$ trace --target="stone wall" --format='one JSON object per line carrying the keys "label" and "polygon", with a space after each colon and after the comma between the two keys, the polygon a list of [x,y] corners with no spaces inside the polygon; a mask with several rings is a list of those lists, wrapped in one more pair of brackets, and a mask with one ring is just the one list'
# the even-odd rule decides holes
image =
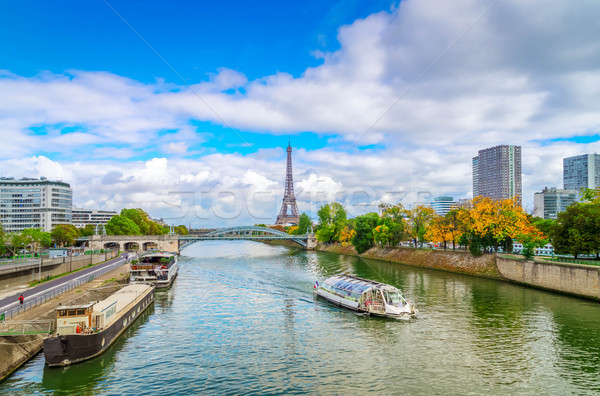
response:
{"label": "stone wall", "polygon": [[600,267],[594,266],[549,262],[518,260],[508,258],[504,258],[499,256],[496,260],[497,268],[504,277],[515,282],[549,290],[600,300]]}
{"label": "stone wall", "polygon": [[[361,257],[415,266],[478,276],[496,279],[505,279],[497,269],[494,255],[484,255],[476,257],[467,252],[420,249],[399,247],[391,248],[374,247],[360,255]],[[339,245],[318,245],[317,250],[326,251],[341,254],[359,256],[353,246],[344,246]]]}

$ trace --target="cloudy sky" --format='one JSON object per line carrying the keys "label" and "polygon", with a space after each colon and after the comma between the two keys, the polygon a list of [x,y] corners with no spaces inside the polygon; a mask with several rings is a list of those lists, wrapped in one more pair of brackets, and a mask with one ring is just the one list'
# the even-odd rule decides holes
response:
{"label": "cloudy sky", "polygon": [[471,159],[480,149],[500,144],[522,145],[524,201],[527,210],[533,210],[533,194],[545,186],[562,188],[562,157],[600,151],[600,5],[599,1],[483,0],[327,1],[267,2],[110,1],[14,1],[4,2],[0,22],[0,174],[6,177],[45,177],[71,182],[76,206],[103,209],[142,207],[153,216],[196,227],[274,222],[281,203],[285,173],[285,148],[290,140],[294,150],[294,176],[299,208],[315,217],[315,208],[325,201],[342,200],[354,215],[370,211],[380,202],[401,202],[407,206],[443,194],[465,199],[472,196]]}

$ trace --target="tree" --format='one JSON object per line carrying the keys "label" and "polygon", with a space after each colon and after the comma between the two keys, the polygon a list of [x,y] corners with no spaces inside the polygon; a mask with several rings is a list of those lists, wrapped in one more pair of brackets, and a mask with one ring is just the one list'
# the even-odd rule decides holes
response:
{"label": "tree", "polygon": [[419,241],[421,246],[427,234],[436,212],[430,207],[420,205],[410,210],[404,209],[403,211],[406,221],[406,226],[405,228],[406,232],[413,240],[416,248]]}
{"label": "tree", "polygon": [[576,259],[578,255],[596,253],[600,250],[600,243],[598,235],[600,234],[600,204],[588,203],[590,204],[578,203],[569,206],[565,212],[559,213],[555,224],[552,228],[550,234],[551,240],[556,252],[560,254],[572,254]]}
{"label": "tree", "polygon": [[381,246],[386,246],[390,241],[391,237],[389,227],[383,224],[376,226],[373,230],[373,236],[374,242],[380,245]]}
{"label": "tree", "polygon": [[448,219],[439,215],[435,215],[431,221],[431,225],[426,236],[429,240],[437,242],[442,242],[445,251],[447,248],[447,242],[452,239],[452,235],[450,232],[450,225]]}
{"label": "tree", "polygon": [[344,246],[346,246],[351,243],[352,239],[356,234],[356,231],[349,226],[351,225],[346,225],[342,231],[340,235],[339,242]]}
{"label": "tree", "polygon": [[297,235],[302,235],[307,233],[308,228],[312,226],[312,222],[310,218],[306,213],[302,213],[299,217],[299,223],[296,230],[294,234]]}
{"label": "tree", "polygon": [[51,233],[51,237],[54,243],[61,246],[69,246],[73,244],[75,239],[78,234],[77,229],[74,225],[66,224],[64,225],[58,225],[53,229]]}
{"label": "tree", "polygon": [[78,231],[79,236],[91,236],[95,234],[95,232],[96,226],[92,224],[86,224],[85,227],[79,228]]}
{"label": "tree", "polygon": [[345,209],[341,203],[337,202],[332,202],[324,205],[318,210],[317,214],[319,218],[319,226],[316,235],[318,240],[322,242],[336,242],[340,239],[341,233],[347,222],[347,214]]}
{"label": "tree", "polygon": [[395,205],[379,205],[382,210],[382,214],[378,224],[387,226],[388,242],[391,246],[396,246],[404,239],[406,226],[403,215],[404,208],[400,203]]}
{"label": "tree", "polygon": [[107,224],[105,228],[108,235],[141,235],[140,229],[134,221],[124,216],[118,215],[112,217]]}
{"label": "tree", "polygon": [[361,216],[356,217],[355,235],[352,239],[352,243],[356,250],[359,254],[363,253],[374,245],[374,240],[373,231],[377,224],[380,216],[376,213],[368,213]]}
{"label": "tree", "polygon": [[[26,229],[21,232],[22,236],[27,239],[28,245],[33,252],[39,252],[42,248],[46,248],[52,246],[52,240],[51,233],[45,232],[40,229]],[[77,234],[74,235],[77,236]]]}

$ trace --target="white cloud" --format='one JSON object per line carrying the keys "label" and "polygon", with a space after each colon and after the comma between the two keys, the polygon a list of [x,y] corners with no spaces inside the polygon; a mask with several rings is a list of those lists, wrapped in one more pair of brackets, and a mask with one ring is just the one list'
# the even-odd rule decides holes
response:
{"label": "white cloud", "polygon": [[[438,0],[407,0],[391,11],[377,13],[339,29],[340,50],[329,53],[318,52],[323,64],[308,69],[298,78],[283,72],[248,81],[242,72],[222,67],[207,81],[190,87],[167,85],[161,80],[149,85],[109,73],[72,70],[64,75],[44,73],[34,77],[23,77],[6,72],[0,73],[0,151],[0,167],[7,176],[43,176],[68,180],[75,186],[77,202],[103,207],[144,206],[162,216],[196,212],[206,217],[213,207],[224,216],[238,211],[242,202],[241,216],[275,217],[282,196],[285,165],[282,150],[261,149],[249,156],[207,153],[198,147],[207,142],[190,121],[200,120],[248,131],[282,134],[310,131],[331,136],[328,149],[295,151],[295,173],[300,204],[306,211],[315,207],[313,192],[322,190],[328,199],[339,194],[349,204],[402,199],[407,205],[419,199],[419,191],[463,197],[471,194],[471,159],[479,149],[499,144],[523,145],[524,202],[531,207],[533,192],[547,186],[561,186],[562,157],[600,150],[600,143],[579,144],[562,139],[600,133],[600,43],[594,30],[600,15],[600,3],[581,0],[575,8],[567,1],[552,2],[507,0],[498,3],[479,21],[490,2],[463,0],[451,3]],[[40,153],[59,153],[67,157],[87,152],[91,161],[50,161]],[[121,162],[148,151],[177,156],[136,162]],[[371,144],[384,145],[385,150],[343,150]],[[469,28],[469,32],[421,77],[423,73]],[[232,191],[239,199],[215,197],[214,193]],[[33,130],[46,125],[45,132]]]}

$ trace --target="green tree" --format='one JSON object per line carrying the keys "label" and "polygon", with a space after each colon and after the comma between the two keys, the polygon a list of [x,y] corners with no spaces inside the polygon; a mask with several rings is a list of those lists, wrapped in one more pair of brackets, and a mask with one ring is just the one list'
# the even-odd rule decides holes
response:
{"label": "green tree", "polygon": [[74,239],[78,236],[78,232],[76,227],[72,225],[58,225],[52,230],[51,235],[52,241],[58,245],[63,246],[70,246],[74,243]]}
{"label": "green tree", "polygon": [[84,227],[78,228],[78,232],[79,236],[91,236],[95,234],[95,230],[96,226],[92,224],[88,224]]}
{"label": "green tree", "polygon": [[188,235],[189,233],[187,227],[184,225],[180,225],[175,227],[175,233],[179,235]]}
{"label": "green tree", "polygon": [[142,235],[140,230],[136,223],[132,220],[124,216],[118,215],[111,218],[107,224],[105,228],[108,235]]}
{"label": "green tree", "polygon": [[373,232],[379,220],[379,215],[376,213],[368,213],[364,215],[356,217],[356,223],[354,231],[356,232],[352,239],[352,244],[360,255],[374,245],[374,239]]}
{"label": "green tree", "polygon": [[380,225],[385,225],[387,228],[388,238],[388,243],[392,246],[397,246],[405,237],[405,232],[406,224],[404,220],[403,213],[404,208],[400,203],[392,206],[388,205],[384,206],[379,205],[382,209],[382,215],[378,223]]}
{"label": "green tree", "polygon": [[129,219],[133,221],[137,225],[139,229],[140,235],[152,235],[149,233],[150,229],[150,222],[148,214],[140,208],[122,209],[120,215]]}
{"label": "green tree", "polygon": [[49,248],[52,244],[52,240],[51,233],[45,232],[40,229],[24,229],[21,234],[28,239],[28,245],[32,251],[37,253],[43,248]]}
{"label": "green tree", "polygon": [[383,224],[376,226],[373,230],[373,234],[374,242],[380,245],[381,246],[385,246],[390,243],[391,236],[390,232],[389,227],[384,224]]}
{"label": "green tree", "polygon": [[575,257],[582,254],[598,254],[600,247],[600,204],[592,203],[578,203],[569,206],[565,212],[559,213],[555,225],[551,228],[550,237],[556,253],[561,254],[569,254]]}
{"label": "green tree", "polygon": [[318,240],[322,242],[338,242],[340,238],[347,221],[347,212],[341,203],[337,202],[332,202],[324,205],[318,210],[317,214],[319,218],[319,226],[316,235]]}
{"label": "green tree", "polygon": [[302,235],[307,233],[307,229],[311,226],[312,226],[312,222],[310,218],[306,213],[302,213],[299,217],[299,222],[298,227],[295,231],[296,236],[297,235]]}

